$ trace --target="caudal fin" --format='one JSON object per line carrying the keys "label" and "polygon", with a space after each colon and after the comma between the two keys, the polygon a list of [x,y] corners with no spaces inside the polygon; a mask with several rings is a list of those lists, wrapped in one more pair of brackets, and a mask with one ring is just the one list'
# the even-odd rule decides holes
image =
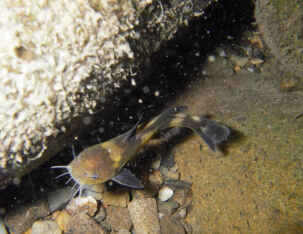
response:
{"label": "caudal fin", "polygon": [[216,144],[221,142],[227,138],[230,133],[230,130],[226,127],[220,124],[202,117],[187,115],[183,115],[179,117],[182,118],[180,125],[191,129],[199,135],[214,152],[217,152],[217,146]]}

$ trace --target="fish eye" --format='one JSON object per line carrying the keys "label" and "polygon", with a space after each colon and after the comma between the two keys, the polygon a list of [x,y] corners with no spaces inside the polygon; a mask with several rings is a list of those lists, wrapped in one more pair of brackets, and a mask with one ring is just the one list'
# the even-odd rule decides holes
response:
{"label": "fish eye", "polygon": [[96,173],[92,175],[91,178],[96,179],[98,178],[98,174]]}

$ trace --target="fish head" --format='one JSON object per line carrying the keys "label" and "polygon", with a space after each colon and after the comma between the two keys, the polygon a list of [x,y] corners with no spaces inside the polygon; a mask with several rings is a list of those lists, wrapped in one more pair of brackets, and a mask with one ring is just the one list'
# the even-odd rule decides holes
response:
{"label": "fish head", "polygon": [[115,167],[115,163],[109,156],[110,152],[106,149],[100,145],[96,145],[88,148],[82,151],[67,167],[68,170],[72,178],[80,185],[93,185],[103,183],[113,178],[117,173],[117,168]]}

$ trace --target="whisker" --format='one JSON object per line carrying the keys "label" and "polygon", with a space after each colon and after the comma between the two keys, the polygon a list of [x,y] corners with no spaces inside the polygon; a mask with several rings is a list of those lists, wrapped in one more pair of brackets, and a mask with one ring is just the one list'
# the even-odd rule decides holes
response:
{"label": "whisker", "polygon": [[68,174],[69,174],[69,172],[65,172],[67,173],[64,173],[54,178],[57,179]]}
{"label": "whisker", "polygon": [[69,167],[67,166],[52,166],[51,169],[55,169],[59,168],[66,169]]}
{"label": "whisker", "polygon": [[79,185],[79,187],[73,197],[75,196],[78,191],[79,191],[79,195],[76,201],[76,206],[71,216],[73,216],[75,213],[79,204],[80,199],[82,194],[83,186],[84,185]]}
{"label": "whisker", "polygon": [[74,146],[73,144],[71,145],[72,149],[73,158],[75,159],[75,155]]}
{"label": "whisker", "polygon": [[65,184],[65,185],[69,183],[72,179],[72,176]]}
{"label": "whisker", "polygon": [[[72,191],[74,189],[77,184],[76,182],[71,189]],[[73,197],[74,197],[76,193],[75,193]],[[78,190],[77,189],[77,191],[78,191]]]}

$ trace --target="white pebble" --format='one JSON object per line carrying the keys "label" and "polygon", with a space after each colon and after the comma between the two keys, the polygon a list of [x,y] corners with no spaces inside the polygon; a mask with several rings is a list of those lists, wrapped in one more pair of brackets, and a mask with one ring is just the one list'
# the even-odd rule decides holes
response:
{"label": "white pebble", "polygon": [[150,167],[155,170],[158,170],[160,166],[162,158],[160,157],[156,159],[151,163]]}
{"label": "white pebble", "polygon": [[165,186],[163,187],[159,190],[159,193],[158,198],[162,201],[164,202],[171,198],[174,192],[173,191],[173,190],[168,187]]}

